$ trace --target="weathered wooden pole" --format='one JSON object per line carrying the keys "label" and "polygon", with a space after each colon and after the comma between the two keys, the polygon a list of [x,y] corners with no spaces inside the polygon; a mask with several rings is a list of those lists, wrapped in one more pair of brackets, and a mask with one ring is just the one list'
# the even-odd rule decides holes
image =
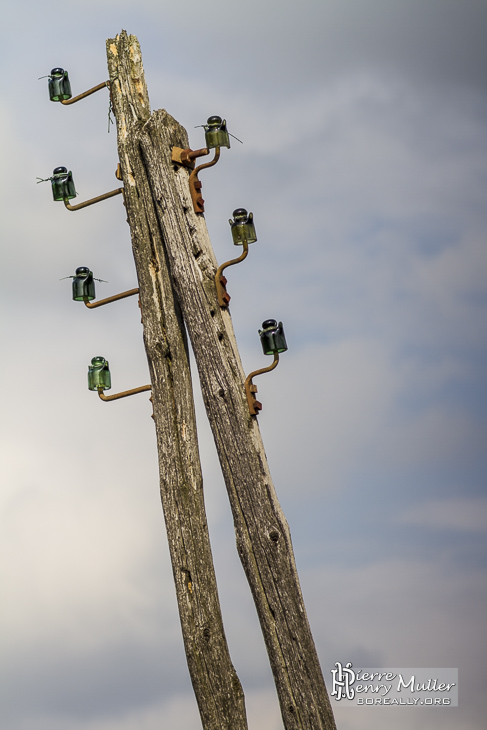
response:
{"label": "weathered wooden pole", "polygon": [[187,346],[178,304],[175,300],[166,262],[162,237],[139,144],[141,129],[150,118],[149,102],[137,40],[122,33],[120,37],[107,43],[111,97],[118,128],[118,148],[124,187],[124,197],[138,279],[144,338],[151,378],[153,407],[159,459],[160,487],[183,637],[189,670],[204,730],[247,730],[244,696],[241,685],[231,661],[224,633],[206,519]]}
{"label": "weathered wooden pole", "polygon": [[[150,112],[137,39],[124,33],[107,42],[111,93],[117,122],[119,153],[141,296],[144,335],[153,385],[154,411],[159,448],[164,448],[165,419],[180,417],[181,400],[190,411],[191,390],[188,382],[176,382],[173,363],[175,355],[164,334],[173,320],[181,327],[181,317],[187,329],[197,364],[205,406],[219,456],[233,514],[237,547],[254,599],[273,674],[286,730],[334,730],[335,724],[301,594],[289,530],[273,486],[256,418],[250,415],[244,388],[245,379],[228,310],[219,307],[214,279],[217,266],[203,216],[194,212],[188,183],[189,171],[171,161],[172,147],[188,148],[187,132],[165,110]],[[175,472],[168,490],[189,489]],[[197,588],[191,577],[192,592],[186,584],[186,599],[195,600]],[[185,460],[193,453],[184,438],[180,447]],[[181,576],[175,571],[177,588],[182,591]],[[168,374],[175,380],[172,389],[165,382]]]}

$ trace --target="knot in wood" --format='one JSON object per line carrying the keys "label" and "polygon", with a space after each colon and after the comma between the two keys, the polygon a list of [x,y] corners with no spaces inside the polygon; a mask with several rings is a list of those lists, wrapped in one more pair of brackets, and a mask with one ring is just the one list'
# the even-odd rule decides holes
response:
{"label": "knot in wood", "polygon": [[158,353],[164,357],[169,357],[170,359],[170,349],[166,339],[158,339],[155,344],[156,351],[158,351]]}

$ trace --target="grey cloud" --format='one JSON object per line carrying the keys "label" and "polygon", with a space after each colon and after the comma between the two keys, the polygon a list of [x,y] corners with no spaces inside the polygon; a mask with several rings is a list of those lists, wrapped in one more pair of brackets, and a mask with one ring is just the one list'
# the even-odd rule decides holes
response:
{"label": "grey cloud", "polygon": [[[222,113],[244,145],[234,144],[203,183],[208,225],[219,262],[232,250],[227,218],[240,204],[254,211],[259,239],[245,262],[229,275],[232,316],[247,373],[264,361],[256,329],[268,316],[283,319],[290,346],[278,369],[258,383],[264,409],[259,418],[274,479],[292,528],[307,607],[324,666],[349,654],[361,661],[462,664],[469,699],[455,715],[421,716],[430,726],[476,728],[484,716],[474,697],[475,677],[484,668],[480,652],[483,557],[479,516],[485,473],[483,434],[485,259],[485,2],[258,2],[186,2],[170,5],[146,1],[87,3],[60,13],[51,1],[34,7],[28,22],[15,4],[5,9],[7,36],[1,50],[8,61],[1,115],[4,169],[0,183],[5,212],[2,218],[3,393],[0,575],[7,595],[2,621],[2,654],[9,687],[9,726],[24,730],[117,730],[200,727],[184,661],[160,503],[153,427],[148,399],[104,405],[86,389],[86,366],[95,353],[109,357],[116,389],[143,384],[148,377],[138,308],[128,301],[92,313],[70,301],[69,281],[58,281],[85,263],[110,282],[99,289],[110,294],[136,285],[128,229],[119,200],[72,215],[52,201],[48,182],[36,187],[35,176],[47,176],[58,163],[72,168],[81,200],[115,186],[116,136],[106,134],[106,94],[65,109],[48,102],[42,73],[64,63],[79,91],[105,78],[105,39],[124,27],[140,37],[153,108],[165,107],[187,127],[194,147],[201,146],[201,124],[210,113]],[[281,728],[262,638],[235,547],[231,517],[211,438],[202,426],[200,438],[211,533],[228,637],[256,730]],[[364,727],[390,724],[390,716],[366,715]],[[410,714],[394,715],[396,728],[411,727]],[[345,730],[357,721],[339,714],[339,727]]]}

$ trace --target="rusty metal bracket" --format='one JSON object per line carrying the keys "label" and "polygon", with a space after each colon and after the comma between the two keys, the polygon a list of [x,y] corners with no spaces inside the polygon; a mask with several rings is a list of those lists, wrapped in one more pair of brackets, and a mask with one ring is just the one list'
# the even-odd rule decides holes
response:
{"label": "rusty metal bracket", "polygon": [[91,309],[123,299],[134,295],[139,293],[139,289],[136,288],[104,299],[92,302],[85,298],[84,300],[85,306]]}
{"label": "rusty metal bracket", "polygon": [[224,308],[228,307],[231,298],[226,289],[227,280],[225,276],[221,275],[224,269],[230,266],[238,263],[246,258],[248,254],[248,241],[243,241],[243,252],[241,256],[235,259],[223,263],[217,270],[215,277],[215,283],[217,291],[219,307]]}
{"label": "rusty metal bracket", "polygon": [[194,167],[194,160],[199,157],[205,156],[209,154],[209,150],[206,148],[196,150],[192,150],[189,148],[184,149],[177,147],[173,147],[172,152],[172,162],[184,165],[186,167],[193,169]]}
{"label": "rusty metal bracket", "polygon": [[255,394],[257,391],[257,387],[252,383],[252,379],[256,376],[274,369],[278,365],[279,359],[279,354],[274,352],[274,361],[269,367],[260,369],[249,374],[245,381],[245,387],[247,399],[251,416],[256,416],[261,409],[262,411],[262,404],[256,399]]}
{"label": "rusty metal bracket", "polygon": [[201,189],[202,185],[198,178],[198,174],[202,169],[213,166],[218,162],[220,155],[220,147],[215,147],[215,156],[211,161],[194,168],[194,160],[199,157],[205,156],[209,154],[209,149],[203,148],[198,150],[184,149],[177,147],[173,147],[172,152],[172,162],[183,165],[192,170],[189,180],[190,191],[195,213],[204,213],[204,200],[201,194]]}
{"label": "rusty metal bracket", "polygon": [[66,105],[70,105],[77,102],[82,99],[83,99],[96,92],[106,87],[110,88],[110,81],[105,81],[90,89],[77,96],[67,100],[61,100],[61,104]]}
{"label": "rusty metal bracket", "polygon": [[[91,205],[119,194],[123,194],[123,201],[125,206],[125,197],[124,188],[119,188],[84,202],[75,205],[71,205],[65,198],[64,203],[66,208],[71,211],[76,211]],[[118,180],[122,181],[122,177],[121,166],[118,162],[117,167],[115,172],[115,176]]]}
{"label": "rusty metal bracket", "polygon": [[64,203],[66,208],[71,211],[76,211],[101,201],[117,195],[123,193],[123,188],[119,188],[104,194],[97,197],[76,205],[69,204],[68,200],[64,198]]}
{"label": "rusty metal bracket", "polygon": [[195,213],[204,213],[204,199],[202,198],[201,191],[202,184],[198,178],[198,174],[201,170],[212,166],[216,164],[220,157],[220,147],[215,147],[215,155],[212,161],[201,165],[192,170],[189,180],[189,184],[191,196]]}
{"label": "rusty metal bracket", "polygon": [[111,401],[130,396],[139,393],[151,390],[151,385],[143,386],[116,394],[108,396],[105,396],[103,392],[103,388],[98,388],[98,394],[100,398],[104,401]]}

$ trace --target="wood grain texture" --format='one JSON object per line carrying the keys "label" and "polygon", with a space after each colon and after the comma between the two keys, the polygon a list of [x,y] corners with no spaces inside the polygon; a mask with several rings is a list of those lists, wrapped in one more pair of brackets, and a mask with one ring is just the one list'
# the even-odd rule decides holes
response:
{"label": "wood grain texture", "polygon": [[228,310],[221,310],[218,304],[214,278],[217,267],[203,216],[194,213],[189,190],[187,169],[171,163],[171,146],[184,146],[180,140],[185,131],[166,111],[154,111],[140,133],[140,143],[153,201],[158,217],[171,278],[191,342],[197,364],[205,407],[213,434],[233,513],[238,551],[253,595],[273,673],[286,730],[333,730],[335,724],[301,594],[288,525],[278,501],[270,474],[256,418],[250,416],[244,388],[245,379]]}
{"label": "wood grain texture", "polygon": [[[124,186],[124,196],[138,279],[145,346],[149,365],[160,472],[160,488],[187,662],[204,730],[247,730],[243,690],[230,658],[223,627],[205,512],[192,389],[185,332],[179,305],[175,296],[167,264],[164,239],[152,194],[152,186],[140,145],[144,127],[151,117],[139,45],[136,38],[123,32],[116,38],[107,40],[107,55],[112,103],[117,123],[119,155]],[[188,146],[184,130],[173,128],[181,146]]]}

